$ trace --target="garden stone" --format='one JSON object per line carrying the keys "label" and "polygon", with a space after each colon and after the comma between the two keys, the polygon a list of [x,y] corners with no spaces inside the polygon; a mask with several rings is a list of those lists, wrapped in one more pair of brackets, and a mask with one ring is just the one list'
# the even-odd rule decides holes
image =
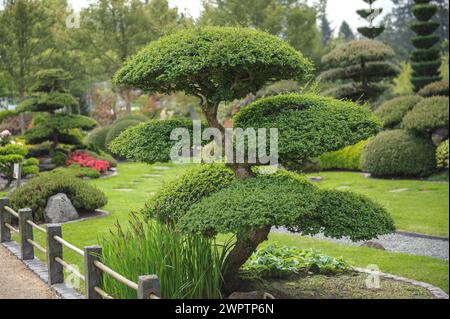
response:
{"label": "garden stone", "polygon": [[255,291],[251,292],[235,292],[231,294],[228,298],[229,299],[274,299],[276,298],[272,295],[266,292],[260,291]]}
{"label": "garden stone", "polygon": [[366,247],[380,250],[386,250],[383,245],[380,244],[380,243],[369,241],[366,242],[361,245],[362,247]]}
{"label": "garden stone", "polygon": [[45,209],[45,218],[46,222],[53,223],[61,223],[70,221],[80,218],[76,210],[72,204],[70,200],[65,193],[60,193],[49,198],[47,205]]}
{"label": "garden stone", "polygon": [[8,180],[4,179],[5,178],[0,177],[0,190],[1,190],[5,189],[8,184]]}

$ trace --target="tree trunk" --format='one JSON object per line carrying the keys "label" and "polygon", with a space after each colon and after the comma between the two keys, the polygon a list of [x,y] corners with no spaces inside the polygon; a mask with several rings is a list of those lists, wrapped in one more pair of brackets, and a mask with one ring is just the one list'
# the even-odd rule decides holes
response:
{"label": "tree trunk", "polygon": [[268,234],[270,233],[271,227],[267,227],[252,231],[238,234],[235,246],[228,255],[225,262],[225,267],[223,288],[227,293],[231,293],[239,286],[239,271],[241,267],[250,257],[259,245],[259,244],[268,239]]}

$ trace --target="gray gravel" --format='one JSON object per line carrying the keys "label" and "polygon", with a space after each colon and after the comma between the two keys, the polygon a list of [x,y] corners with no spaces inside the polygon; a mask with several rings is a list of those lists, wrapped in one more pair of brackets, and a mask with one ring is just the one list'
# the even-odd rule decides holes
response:
{"label": "gray gravel", "polygon": [[[388,251],[416,255],[427,256],[449,260],[449,241],[447,240],[414,237],[401,234],[393,234],[381,236],[377,239],[370,240],[380,244]],[[307,236],[314,238],[338,243],[346,245],[360,246],[365,242],[353,242],[347,238],[337,239],[328,238],[321,234],[314,236]],[[289,233],[286,229],[273,229],[274,232],[278,232]]]}

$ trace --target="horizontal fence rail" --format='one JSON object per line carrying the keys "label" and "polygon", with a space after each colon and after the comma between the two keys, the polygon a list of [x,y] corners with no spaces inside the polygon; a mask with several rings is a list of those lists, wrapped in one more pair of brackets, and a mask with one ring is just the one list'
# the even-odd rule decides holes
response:
{"label": "horizontal fence rail", "polygon": [[[107,293],[103,288],[103,280],[105,274],[126,286],[136,291],[138,299],[160,299],[160,285],[158,277],[154,275],[146,276],[139,276],[137,283],[123,276],[106,265],[102,261],[102,248],[98,246],[84,247],[84,250],[63,239],[61,225],[57,224],[49,224],[46,229],[33,222],[32,213],[31,209],[26,208],[16,211],[10,207],[8,198],[0,198],[0,242],[11,242],[11,232],[18,234],[20,238],[21,260],[31,260],[35,258],[34,248],[46,255],[48,271],[48,283],[50,286],[57,284],[64,283],[64,269],[85,282],[85,299],[114,299],[114,297]],[[74,266],[63,260],[63,247],[68,249],[83,257],[84,261],[84,275]],[[45,248],[35,241],[33,230],[36,230],[46,235],[46,246]],[[19,227],[16,228],[11,225],[12,221],[12,217],[17,218]]]}

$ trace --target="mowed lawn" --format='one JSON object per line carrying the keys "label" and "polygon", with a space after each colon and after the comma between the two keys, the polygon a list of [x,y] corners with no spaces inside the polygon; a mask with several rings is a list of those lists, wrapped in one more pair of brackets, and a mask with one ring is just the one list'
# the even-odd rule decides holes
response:
{"label": "mowed lawn", "polygon": [[[109,201],[104,209],[113,212],[110,216],[81,222],[71,223],[63,225],[63,238],[80,247],[98,244],[101,236],[107,233],[116,222],[125,224],[131,211],[136,211],[143,207],[148,199],[169,180],[173,180],[187,169],[190,165],[152,165],[129,163],[123,163],[118,166],[119,176],[89,181],[105,192]],[[433,284],[448,292],[448,261],[429,257],[416,256],[385,252],[363,247],[350,247],[321,240],[311,239],[296,235],[274,233],[270,235],[269,241],[304,248],[310,248],[319,250],[326,254],[337,257],[342,256],[353,265],[359,267],[366,267],[371,264],[375,264],[384,272],[392,273]],[[359,174],[349,173],[322,173],[326,180],[318,185],[322,187],[338,187],[344,184],[351,185],[353,191],[365,192],[374,199],[381,198],[386,202],[382,202],[390,211],[402,205],[389,202],[389,193],[384,199],[381,185],[375,180],[359,178]],[[394,181],[381,181],[391,189],[401,188],[408,183],[410,190],[413,183],[417,189],[421,188],[429,190],[432,185],[438,188],[449,188],[444,184],[424,182]],[[63,257],[70,263],[78,265],[82,271],[83,267],[81,257],[65,248]],[[410,196],[406,193],[396,193],[393,200],[409,201]],[[431,193],[417,191],[415,196],[429,196]],[[396,213],[392,213],[399,225],[398,217],[401,211],[405,212],[407,210],[400,210]],[[35,235],[40,243],[44,244],[43,237],[36,232]],[[426,204],[419,199],[414,199],[421,207],[426,207]],[[447,201],[447,214],[448,212],[448,200],[441,196],[440,201]],[[413,218],[405,218],[413,224]],[[37,254],[43,261],[45,256]],[[435,222],[428,222],[439,227]],[[219,238],[230,237],[224,235]],[[403,195],[408,195],[404,200]]]}
{"label": "mowed lawn", "polygon": [[315,176],[322,176],[324,180],[316,184],[323,188],[332,188],[351,191],[365,195],[383,205],[393,217],[395,221],[397,229],[406,231],[439,236],[448,237],[449,233],[449,184],[445,182],[437,182],[414,180],[391,180],[367,178],[361,173],[351,172],[324,172],[311,174]]}

